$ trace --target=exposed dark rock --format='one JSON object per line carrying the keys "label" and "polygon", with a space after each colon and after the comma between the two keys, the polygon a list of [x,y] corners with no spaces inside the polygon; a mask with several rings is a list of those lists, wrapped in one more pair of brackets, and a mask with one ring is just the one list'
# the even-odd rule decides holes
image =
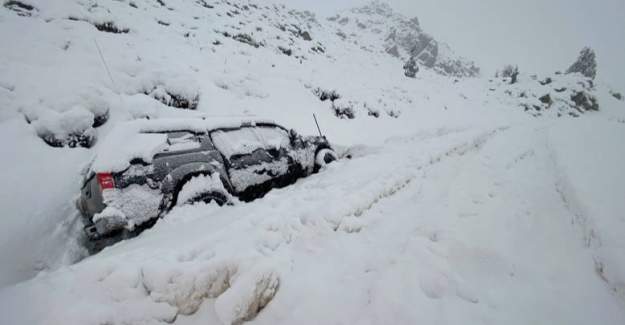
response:
{"label": "exposed dark rock", "polygon": [[591,110],[594,111],[599,111],[599,105],[595,97],[585,92],[580,91],[571,96],[571,99],[575,104],[577,108],[581,111],[580,107],[587,111]]}
{"label": "exposed dark rock", "polygon": [[623,100],[623,96],[622,94],[618,92],[610,91],[610,94],[615,98],[622,101]]}
{"label": "exposed dark rock", "polygon": [[300,33],[300,37],[306,41],[311,41],[312,39],[312,38],[309,33],[308,31],[304,31]]}
{"label": "exposed dark rock", "polygon": [[551,106],[553,102],[551,97],[550,94],[546,94],[542,96],[539,99],[542,103],[548,105],[546,106]]}
{"label": "exposed dark rock", "polygon": [[595,52],[589,47],[584,47],[581,51],[577,60],[567,69],[566,73],[580,73],[586,77],[593,79],[596,77],[597,69],[597,65]]}

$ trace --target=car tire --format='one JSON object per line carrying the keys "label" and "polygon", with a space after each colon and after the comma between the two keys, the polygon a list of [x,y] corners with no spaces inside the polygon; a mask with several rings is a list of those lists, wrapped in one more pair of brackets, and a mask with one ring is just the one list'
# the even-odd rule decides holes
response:
{"label": "car tire", "polygon": [[[214,177],[210,175],[200,174],[201,175],[196,175],[187,180],[180,188],[176,196],[177,197],[175,205],[181,206],[182,205],[188,205],[202,202],[208,204],[214,202],[221,206],[226,205],[229,201],[229,196],[218,177]],[[198,189],[199,184],[201,184],[202,189]]]}
{"label": "car tire", "polygon": [[326,148],[319,150],[315,156],[315,164],[316,170],[318,170],[327,165],[337,160],[338,160],[338,156],[333,150]]}

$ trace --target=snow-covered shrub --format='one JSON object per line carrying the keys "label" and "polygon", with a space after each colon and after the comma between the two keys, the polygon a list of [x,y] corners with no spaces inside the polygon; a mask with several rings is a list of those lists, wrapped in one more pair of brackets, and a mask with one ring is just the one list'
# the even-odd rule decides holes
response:
{"label": "snow-covered shrub", "polygon": [[280,52],[288,56],[291,56],[292,54],[292,49],[283,47],[281,46],[280,46],[277,48],[281,51]]}
{"label": "snow-covered shrub", "polygon": [[44,111],[33,124],[38,136],[48,144],[54,147],[84,147],[88,148],[92,146],[96,139],[95,129],[93,129],[94,117],[93,113],[81,107],[75,107],[62,113],[50,110]]}
{"label": "snow-covered shrub", "polygon": [[367,112],[368,116],[372,116],[373,117],[378,118],[380,117],[380,113],[378,109],[371,107],[369,104],[365,103],[364,102],[363,106]]}
{"label": "snow-covered shrub", "polygon": [[404,71],[404,75],[407,77],[411,78],[415,78],[416,74],[419,70],[418,66],[414,57],[412,57],[403,65]]}
{"label": "snow-covered shrub", "polygon": [[162,85],[158,85],[153,88],[149,90],[145,90],[144,94],[149,96],[159,101],[167,106],[176,108],[181,109],[193,110],[197,109],[199,102],[199,94],[196,93],[194,94],[176,92],[166,88]]}
{"label": "snow-covered shrub", "polygon": [[581,50],[577,60],[567,69],[566,73],[580,73],[584,76],[588,78],[594,79],[596,77],[597,69],[597,65],[595,52],[589,47],[586,47]]}
{"label": "snow-covered shrub", "polygon": [[336,100],[341,98],[340,94],[335,90],[326,90],[318,87],[314,89],[313,90],[313,94],[318,97],[321,101],[324,101],[329,100],[333,102]]}
{"label": "snow-covered shrub", "polygon": [[122,27],[118,26],[115,22],[111,21],[93,21],[88,19],[75,17],[71,15],[68,19],[72,21],[83,21],[88,23],[94,26],[98,30],[102,32],[114,33],[116,34],[127,33],[129,32],[129,28]]}
{"label": "snow-covered shrub", "polygon": [[514,84],[516,83],[518,79],[519,71],[518,66],[509,65],[505,65],[501,72],[501,77],[504,78],[510,78],[510,84]]}
{"label": "snow-covered shrub", "polygon": [[332,102],[331,107],[331,108],[336,116],[342,119],[354,119],[356,115],[355,114],[354,103],[350,101],[347,101],[337,100]]}
{"label": "snow-covered shrub", "polygon": [[3,6],[8,9],[15,12],[20,16],[26,17],[30,17],[31,16],[33,11],[37,11],[37,8],[36,8],[32,5],[20,1],[10,0],[11,1],[6,1]]}
{"label": "snow-covered shrub", "polygon": [[258,42],[252,38],[249,34],[242,33],[232,36],[232,40],[233,39],[242,43],[247,44],[256,48],[257,48],[264,45],[260,42]]}

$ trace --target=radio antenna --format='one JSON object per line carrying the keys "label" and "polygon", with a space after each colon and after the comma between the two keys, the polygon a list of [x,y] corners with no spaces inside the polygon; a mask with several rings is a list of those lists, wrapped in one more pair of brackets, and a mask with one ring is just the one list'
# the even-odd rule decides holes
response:
{"label": "radio antenna", "polygon": [[320,136],[323,137],[323,135],[320,129],[317,119],[315,114],[313,112],[313,117],[317,128]]}

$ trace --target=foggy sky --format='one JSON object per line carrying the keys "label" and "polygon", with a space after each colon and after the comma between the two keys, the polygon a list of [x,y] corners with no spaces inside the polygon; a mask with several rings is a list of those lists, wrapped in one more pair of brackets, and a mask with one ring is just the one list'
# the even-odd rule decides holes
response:
{"label": "foggy sky", "polygon": [[[490,74],[505,64],[518,64],[520,69],[528,72],[549,73],[559,70],[565,70],[575,59],[583,46],[590,46],[597,52],[598,66],[598,78],[607,82],[621,92],[625,92],[625,0],[481,0],[477,1],[457,0],[387,0],[387,2],[406,16],[417,16],[424,30],[439,40],[446,42],[459,54],[477,62],[485,74]],[[321,17],[329,16],[338,11],[368,2],[363,0],[277,0],[293,7],[314,11]]]}

